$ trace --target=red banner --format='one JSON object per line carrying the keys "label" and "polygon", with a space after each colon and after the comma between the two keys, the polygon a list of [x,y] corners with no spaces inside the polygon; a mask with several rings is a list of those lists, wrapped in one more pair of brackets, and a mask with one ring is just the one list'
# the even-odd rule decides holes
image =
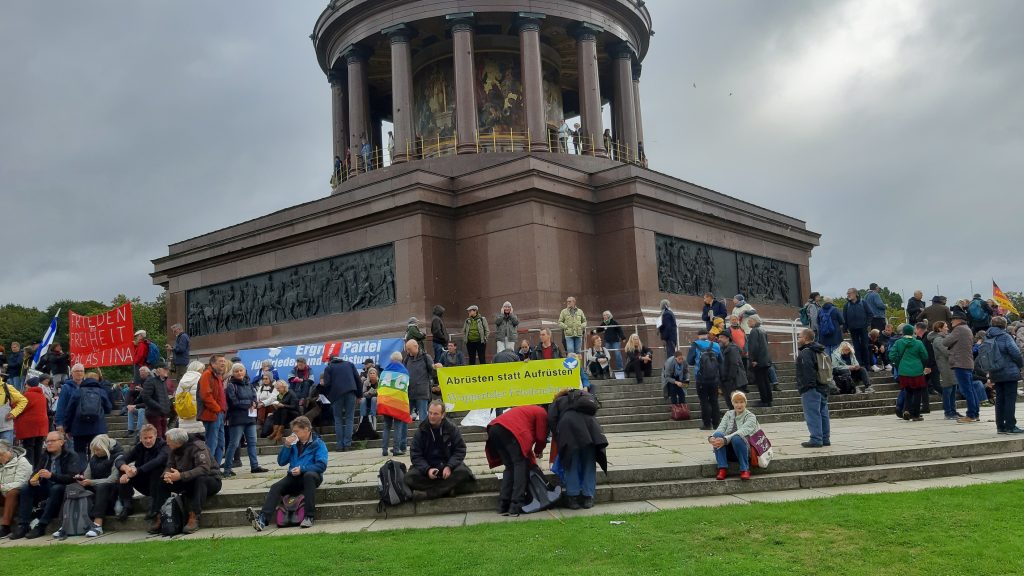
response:
{"label": "red banner", "polygon": [[129,365],[133,364],[133,340],[134,332],[131,306],[130,302],[106,312],[92,316],[81,316],[69,310],[69,322],[70,354],[73,362],[81,363],[87,367]]}

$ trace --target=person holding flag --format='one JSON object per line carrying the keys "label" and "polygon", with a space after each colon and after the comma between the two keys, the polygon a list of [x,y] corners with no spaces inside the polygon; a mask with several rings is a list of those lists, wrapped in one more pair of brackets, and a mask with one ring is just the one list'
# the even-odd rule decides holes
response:
{"label": "person holding flag", "polygon": [[377,391],[377,409],[378,413],[383,419],[382,442],[382,456],[388,456],[389,436],[393,426],[395,435],[394,446],[391,451],[392,455],[399,456],[405,454],[408,434],[408,425],[411,421],[411,417],[408,390],[409,386],[409,372],[403,364],[402,352],[394,351],[390,357],[390,361],[380,376]]}
{"label": "person holding flag", "polygon": [[[35,371],[40,361],[47,352],[49,347],[56,336],[57,330],[57,319],[61,310],[58,309],[51,322],[41,342],[36,347],[29,367],[29,371]],[[25,378],[40,374],[28,374],[26,370]]]}

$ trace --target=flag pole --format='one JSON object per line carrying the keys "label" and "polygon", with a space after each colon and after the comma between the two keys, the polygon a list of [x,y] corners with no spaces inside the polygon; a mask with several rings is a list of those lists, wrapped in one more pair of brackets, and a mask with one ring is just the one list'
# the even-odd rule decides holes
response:
{"label": "flag pole", "polygon": [[40,347],[36,349],[30,370],[35,370],[41,358],[45,354],[56,335],[57,327],[57,320],[62,309],[59,307],[53,318],[40,344]]}

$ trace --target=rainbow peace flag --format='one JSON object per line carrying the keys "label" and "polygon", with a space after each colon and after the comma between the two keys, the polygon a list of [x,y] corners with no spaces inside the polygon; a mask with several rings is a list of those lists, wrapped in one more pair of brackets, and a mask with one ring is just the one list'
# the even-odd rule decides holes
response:
{"label": "rainbow peace flag", "polygon": [[396,420],[408,423],[411,422],[411,418],[408,391],[409,383],[409,372],[401,363],[391,362],[384,370],[380,376],[378,387],[378,400],[377,411],[382,416],[390,416]]}
{"label": "rainbow peace flag", "polygon": [[1009,299],[993,280],[993,300],[1004,309],[1020,316],[1020,314]]}

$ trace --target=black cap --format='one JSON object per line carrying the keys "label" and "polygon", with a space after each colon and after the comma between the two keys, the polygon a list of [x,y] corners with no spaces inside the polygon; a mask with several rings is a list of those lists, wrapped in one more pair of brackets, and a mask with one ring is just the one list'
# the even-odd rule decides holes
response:
{"label": "black cap", "polygon": [[374,359],[372,358],[366,358],[363,363],[365,367],[365,365],[373,365],[374,363]]}

